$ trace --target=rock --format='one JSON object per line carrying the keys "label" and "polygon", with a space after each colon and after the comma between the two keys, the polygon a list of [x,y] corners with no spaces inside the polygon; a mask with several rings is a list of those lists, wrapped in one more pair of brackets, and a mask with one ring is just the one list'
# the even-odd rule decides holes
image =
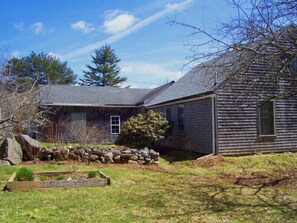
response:
{"label": "rock", "polygon": [[134,155],[130,157],[130,160],[135,161],[137,161],[139,159],[138,156]]}
{"label": "rock", "polygon": [[132,155],[133,157],[133,154],[122,154],[121,157],[121,163],[128,163],[128,159],[129,160]]}
{"label": "rock", "polygon": [[52,154],[52,150],[48,148],[40,148],[38,152],[37,157],[41,160],[47,160],[51,159]]}
{"label": "rock", "polygon": [[138,164],[138,162],[136,161],[130,160],[129,159],[128,164]]}
{"label": "rock", "polygon": [[10,165],[9,161],[5,160],[0,160],[0,166],[9,166]]}
{"label": "rock", "polygon": [[71,151],[68,155],[68,159],[73,160],[79,160],[79,156],[76,154],[72,152]]}
{"label": "rock", "polygon": [[111,152],[107,152],[104,156],[105,160],[106,163],[113,162],[113,154]]}
{"label": "rock", "polygon": [[143,160],[142,160],[138,160],[137,163],[141,165],[143,165],[147,162]]}
{"label": "rock", "polygon": [[154,159],[152,160],[159,161],[159,156],[157,156],[152,158]]}
{"label": "rock", "polygon": [[11,164],[15,165],[19,164],[22,160],[23,156],[22,150],[20,144],[18,143],[14,140],[10,138],[8,138],[1,144],[0,149],[0,159],[9,161]]}
{"label": "rock", "polygon": [[140,156],[139,159],[140,160],[145,160],[144,157]]}
{"label": "rock", "polygon": [[96,148],[96,150],[95,148],[92,152],[92,154],[100,156],[104,156],[106,153],[107,152],[101,149]]}
{"label": "rock", "polygon": [[60,150],[56,149],[55,149],[52,154],[52,157],[50,157],[54,160],[58,161],[62,161],[63,160]]}
{"label": "rock", "polygon": [[119,155],[115,156],[114,155],[113,159],[115,163],[121,163],[121,156]]}
{"label": "rock", "polygon": [[61,148],[60,151],[60,155],[61,153],[62,160],[68,160],[68,158],[70,150],[67,148]]}
{"label": "rock", "polygon": [[105,159],[104,156],[100,156],[100,159],[101,163],[105,163]]}
{"label": "rock", "polygon": [[122,154],[132,154],[132,151],[130,149],[126,149],[122,151]]}
{"label": "rock", "polygon": [[133,156],[133,154],[123,154],[122,153],[121,158],[126,159],[130,159],[131,156]]}
{"label": "rock", "polygon": [[149,156],[154,157],[158,157],[161,155],[157,152],[156,152],[152,149],[150,149],[148,155],[149,153]]}
{"label": "rock", "polygon": [[149,149],[146,147],[141,150],[145,152],[148,153],[149,153]]}
{"label": "rock", "polygon": [[89,154],[85,152],[86,153],[82,154],[81,159],[82,157],[82,161],[85,161],[83,162],[88,161],[89,161]]}
{"label": "rock", "polygon": [[143,148],[145,149],[142,149],[139,151],[142,157],[143,156],[144,158],[148,158],[149,156],[149,151],[147,147]]}
{"label": "rock", "polygon": [[112,153],[114,157],[122,154],[120,150],[114,149],[113,148],[109,151]]}
{"label": "rock", "polygon": [[139,151],[136,149],[130,149],[133,154],[137,153]]}
{"label": "rock", "polygon": [[16,138],[17,141],[21,146],[23,153],[24,157],[24,160],[34,160],[34,158],[38,152],[41,145],[38,141],[32,138],[27,135],[19,134]]}
{"label": "rock", "polygon": [[91,155],[90,157],[90,161],[94,162],[98,160],[99,160],[99,156],[97,155]]}

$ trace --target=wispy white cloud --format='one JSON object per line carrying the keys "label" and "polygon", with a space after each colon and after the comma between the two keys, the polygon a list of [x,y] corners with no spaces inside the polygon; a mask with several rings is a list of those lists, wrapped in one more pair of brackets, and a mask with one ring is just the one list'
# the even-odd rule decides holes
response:
{"label": "wispy white cloud", "polygon": [[182,11],[192,3],[195,1],[193,0],[184,0],[178,3],[168,4],[163,8],[163,9],[144,19],[140,21],[134,25],[123,31],[115,34],[111,36],[104,40],[91,44],[64,55],[63,55],[65,59],[70,59],[75,58],[84,54],[88,53],[92,51],[96,48],[100,47],[105,44],[109,44],[121,39],[141,29],[166,16],[167,16],[172,13],[178,11]]}
{"label": "wispy white cloud", "polygon": [[10,54],[10,58],[11,57],[19,58],[21,56],[21,52],[17,50],[13,50]]}
{"label": "wispy white cloud", "polygon": [[128,13],[120,11],[121,10],[113,10],[111,11],[107,11],[106,13],[105,20],[103,26],[103,28],[106,33],[113,34],[118,33],[134,25],[137,20],[134,16]]}
{"label": "wispy white cloud", "polygon": [[63,59],[61,55],[58,54],[53,52],[49,52],[48,55],[54,57],[58,59]]}
{"label": "wispy white cloud", "polygon": [[71,24],[71,29],[78,31],[83,31],[81,32],[87,33],[91,32],[95,30],[95,26],[92,24],[86,22],[86,21],[81,20],[79,21],[78,21],[74,23]]}
{"label": "wispy white cloud", "polygon": [[14,28],[15,29],[20,32],[26,31],[30,31],[37,35],[43,33],[45,33],[47,31],[53,31],[51,30],[46,30],[44,24],[42,22],[38,21],[39,22],[36,22],[31,25],[27,25],[23,22],[17,22],[12,24]]}
{"label": "wispy white cloud", "polygon": [[[176,80],[180,78],[183,74],[181,71],[177,71],[176,68],[171,66],[173,64],[167,64],[161,63],[163,64],[145,62],[139,61],[133,61],[126,64],[122,67],[121,72],[124,76],[127,75],[128,77],[128,83],[130,79],[132,84],[145,84],[149,85],[159,83],[160,85],[160,80],[164,82],[167,81]],[[144,83],[140,80],[136,80],[138,79],[136,78],[141,76],[146,76],[150,77],[150,81],[146,83]]]}
{"label": "wispy white cloud", "polygon": [[30,26],[30,30],[32,30],[36,35],[42,33],[44,30],[44,24],[41,22],[37,22],[35,23]]}
{"label": "wispy white cloud", "polygon": [[25,31],[25,26],[24,22],[17,22],[12,24],[15,30],[16,29],[17,31],[21,31],[19,32]]}

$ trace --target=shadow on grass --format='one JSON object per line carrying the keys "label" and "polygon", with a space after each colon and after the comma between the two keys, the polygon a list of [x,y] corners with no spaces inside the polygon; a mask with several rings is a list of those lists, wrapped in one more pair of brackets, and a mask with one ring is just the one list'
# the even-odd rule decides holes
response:
{"label": "shadow on grass", "polygon": [[[170,221],[174,219],[178,221],[201,222],[221,222],[225,221],[230,222],[296,222],[297,216],[296,203],[294,203],[292,199],[284,199],[283,195],[273,188],[268,188],[255,195],[250,188],[229,186],[224,186],[216,184],[201,185],[201,184],[193,183],[188,186],[183,188],[183,196],[179,196],[179,192],[174,189],[162,193],[164,194],[157,194],[151,198],[147,205],[154,205],[163,210],[161,216],[159,216],[154,220]],[[168,197],[174,198],[175,202],[165,202],[162,200],[169,200]]]}
{"label": "shadow on grass", "polygon": [[198,158],[204,156],[201,154],[189,151],[183,150],[179,150],[171,148],[161,148],[156,151],[160,152],[160,156],[164,159],[170,163],[181,161],[191,160],[195,160]]}

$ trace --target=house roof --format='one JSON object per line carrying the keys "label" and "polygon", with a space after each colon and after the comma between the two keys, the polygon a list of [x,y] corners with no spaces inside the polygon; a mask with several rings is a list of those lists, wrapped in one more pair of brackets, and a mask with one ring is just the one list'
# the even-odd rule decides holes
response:
{"label": "house roof", "polygon": [[47,105],[75,106],[133,106],[137,105],[144,96],[154,90],[152,89],[140,89],[126,88],[104,87],[76,86],[61,85],[45,85],[40,87],[40,91],[41,103]]}
{"label": "house roof", "polygon": [[226,75],[222,75],[222,70],[225,69],[222,65],[221,67],[220,64],[227,64],[231,57],[226,56],[220,57],[198,65],[194,67],[187,73],[172,85],[155,97],[149,102],[145,105],[150,106],[157,105],[191,97],[209,94],[213,93],[225,80],[227,78]]}
{"label": "house roof", "polygon": [[73,106],[94,106],[92,107],[101,106],[131,106],[144,105],[166,89],[175,82],[171,82],[154,89],[141,89],[127,88],[105,87],[76,86],[64,85],[42,85],[40,88],[40,93],[41,103],[45,105]]}

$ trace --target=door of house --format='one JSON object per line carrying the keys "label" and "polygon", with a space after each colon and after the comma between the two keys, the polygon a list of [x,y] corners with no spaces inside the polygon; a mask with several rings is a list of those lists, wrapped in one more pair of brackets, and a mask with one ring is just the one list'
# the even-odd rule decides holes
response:
{"label": "door of house", "polygon": [[86,123],[86,113],[84,112],[72,112],[71,115],[71,127],[70,131],[71,137],[73,140],[77,142],[81,140],[79,139],[85,136],[87,130]]}

